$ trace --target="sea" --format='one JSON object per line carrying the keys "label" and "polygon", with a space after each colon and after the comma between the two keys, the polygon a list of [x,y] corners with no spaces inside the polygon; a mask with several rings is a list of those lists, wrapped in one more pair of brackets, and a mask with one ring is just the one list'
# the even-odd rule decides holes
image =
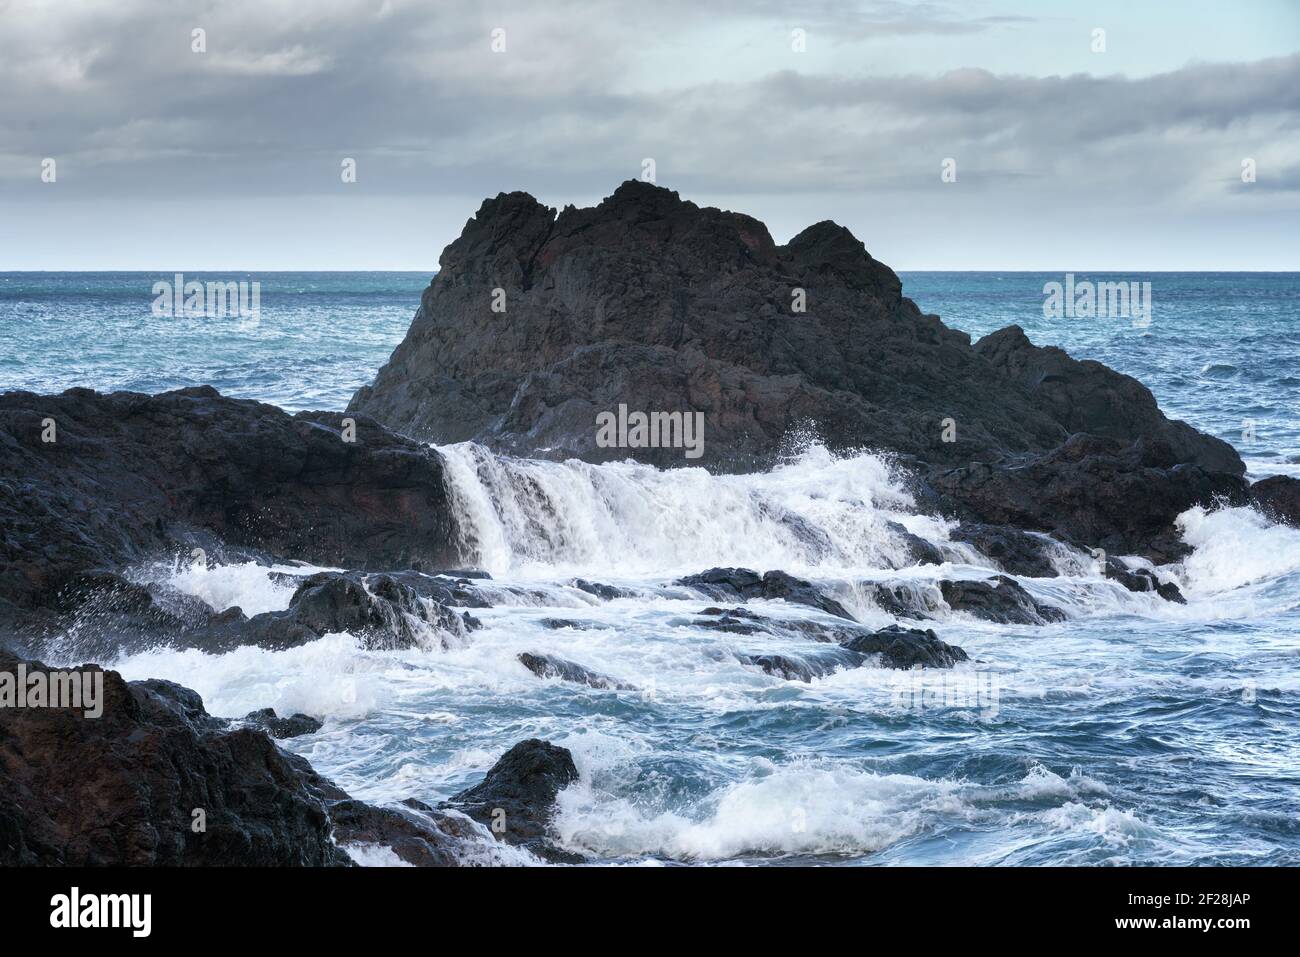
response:
{"label": "sea", "polygon": [[[282,742],[354,795],[374,803],[414,798],[433,804],[476,782],[511,744],[537,736],[570,749],[581,777],[560,795],[553,823],[558,842],[598,863],[618,865],[1300,865],[1300,533],[1243,507],[1192,508],[1177,521],[1192,554],[1159,573],[1182,589],[1185,606],[1129,591],[1099,576],[1090,555],[1057,548],[1058,578],[1017,578],[1036,598],[1064,609],[1066,621],[1040,626],[994,625],[945,608],[936,581],[992,576],[997,566],[950,538],[951,523],[918,511],[897,464],[881,453],[837,454],[810,444],[765,474],[714,476],[699,468],[663,470],[628,462],[601,465],[509,458],[464,442],[440,448],[474,565],[489,573],[493,608],[473,610],[484,626],[466,637],[433,634],[411,651],[366,651],[347,633],[281,652],[245,647],[223,655],[156,649],[105,663],[131,679],[164,677],[198,690],[211,713],[234,718],[264,706],[323,719],[320,732]],[[73,386],[152,393],[199,383],[291,410],[342,409],[402,340],[430,275],[404,272],[187,273],[184,280],[260,282],[259,315],[218,319],[155,314],[155,283],[174,281],[173,273],[0,273],[0,391],[58,392]],[[1165,412],[1234,444],[1254,478],[1300,472],[1300,273],[1075,274],[1073,282],[1150,281],[1150,319],[1045,316],[1045,284],[1065,281],[1064,273],[904,272],[904,294],[974,339],[1015,322],[1036,342],[1100,361],[1147,384]],[[808,656],[811,644],[796,626],[823,614],[806,606],[754,600],[750,610],[790,623],[771,635],[742,635],[698,626],[709,599],[674,581],[714,565],[782,570],[814,581],[869,626],[892,624],[863,586],[881,580],[905,585],[932,609],[928,626],[972,659],[949,671],[843,670],[805,683],[768,675],[738,657],[763,653]],[[131,573],[251,614],[287,607],[293,582],[256,563],[203,567],[160,561]],[[517,661],[522,652],[557,655],[619,680],[627,689],[597,689],[533,675]],[[911,566],[897,525],[939,546],[944,565]],[[362,864],[400,864],[387,847],[352,847]],[[617,586],[623,596],[605,601],[574,585],[579,578]]]}

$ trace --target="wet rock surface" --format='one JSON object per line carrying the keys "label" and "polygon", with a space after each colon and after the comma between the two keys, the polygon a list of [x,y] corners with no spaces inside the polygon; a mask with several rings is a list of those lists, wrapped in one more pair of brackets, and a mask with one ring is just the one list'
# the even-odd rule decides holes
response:
{"label": "wet rock surface", "polygon": [[[409,865],[430,866],[502,863],[493,835],[470,820],[477,809],[489,824],[494,807],[507,807],[512,828],[502,839],[545,852],[554,860],[581,860],[548,844],[546,830],[556,793],[578,777],[567,750],[532,739],[509,751],[481,784],[454,799],[469,815],[450,805],[436,808],[414,799],[381,808],[357,800],[315,772],[304,758],[280,749],[264,731],[208,715],[197,692],[160,679],[127,682],[117,673],[86,664],[75,671],[102,675],[102,715],[88,718],[83,708],[0,707],[0,866],[349,866],[348,845],[384,846]],[[297,732],[313,720],[301,714],[283,720],[266,708],[244,720]],[[0,673],[49,673],[47,666],[0,649]]]}
{"label": "wet rock surface", "polygon": [[1032,577],[1057,577],[1059,573],[1050,559],[1050,544],[1041,537],[1010,527],[967,522],[961,524],[952,532],[951,539],[972,545],[982,554],[992,559],[1005,571],[1011,574]]}
{"label": "wet rock surface", "polygon": [[[117,672],[103,671],[103,715],[94,719],[77,710],[33,707],[0,709],[0,864],[155,866],[161,865],[314,866],[347,864],[348,858],[333,842],[327,804],[295,762],[260,731],[246,728],[230,730],[208,718],[196,693],[167,682],[126,683]],[[0,671],[16,672],[21,660],[0,650]],[[195,831],[195,809],[203,812],[203,830]],[[28,670],[49,671],[38,662],[22,662]]]}
{"label": "wet rock surface", "polygon": [[[189,555],[192,548],[250,547],[280,557],[351,568],[458,566],[454,517],[447,498],[440,457],[433,450],[389,432],[363,416],[355,416],[355,442],[344,441],[342,415],[322,412],[288,414],[274,406],[224,397],[206,385],[152,396],[122,392],[105,395],[79,388],[52,397],[17,391],[0,395],[0,551],[0,599],[23,609],[49,605],[76,574],[93,570],[117,571],[127,564],[167,552]],[[42,441],[45,420],[56,423],[55,442]]]}
{"label": "wet rock surface", "polygon": [[1249,491],[1249,497],[1251,504],[1264,514],[1275,521],[1300,529],[1300,479],[1290,476],[1279,475],[1263,479],[1251,485]]}
{"label": "wet rock surface", "polygon": [[960,662],[967,661],[968,657],[963,649],[940,640],[933,630],[910,629],[895,625],[850,639],[843,645],[848,650],[866,655],[877,655],[882,667],[906,669],[918,666],[934,668],[948,668]]}
{"label": "wet rock surface", "polygon": [[272,738],[285,739],[314,733],[324,726],[322,722],[306,714],[298,713],[282,718],[271,708],[265,708],[246,714],[243,721],[267,732]]}
{"label": "wet rock surface", "polygon": [[848,611],[837,601],[825,595],[810,582],[793,577],[782,571],[770,571],[761,575],[751,569],[737,568],[713,568],[701,573],[678,579],[675,584],[691,587],[715,599],[743,601],[758,598],[808,605],[838,617],[854,620]]}
{"label": "wet rock surface", "polygon": [[554,655],[523,652],[516,657],[529,671],[541,678],[552,678],[600,689],[635,690],[633,686],[619,681],[611,677],[594,672],[581,665]]}
{"label": "wet rock surface", "polygon": [[554,803],[559,792],[579,778],[569,750],[538,739],[529,739],[514,746],[490,769],[481,783],[457,794],[447,802],[447,807],[458,809],[491,829],[505,842],[525,848],[543,859],[555,862],[576,862],[582,858],[555,846],[550,824]]}
{"label": "wet rock surface", "polygon": [[942,581],[939,586],[944,600],[952,610],[966,612],[982,619],[998,623],[1035,625],[1066,620],[1065,615],[1060,609],[1035,601],[1023,587],[1007,576],[996,576],[990,580],[976,581]]}

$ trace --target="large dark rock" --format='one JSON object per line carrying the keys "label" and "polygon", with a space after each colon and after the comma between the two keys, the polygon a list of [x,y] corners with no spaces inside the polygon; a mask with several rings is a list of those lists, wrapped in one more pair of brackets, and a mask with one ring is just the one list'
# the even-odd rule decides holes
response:
{"label": "large dark rock", "polygon": [[[333,842],[327,802],[301,768],[306,763],[281,751],[263,732],[247,728],[226,730],[225,723],[208,717],[197,694],[168,682],[125,682],[117,672],[103,671],[103,715],[88,718],[83,711],[40,707],[0,708],[0,864],[152,866],[204,865],[267,866],[347,864],[348,858]],[[21,660],[0,649],[0,671],[16,673]],[[196,808],[206,814],[205,830],[194,830]],[[22,662],[28,670],[48,671],[40,662]],[[88,664],[77,670],[100,671]]]}
{"label": "large dark rock", "polygon": [[713,568],[701,573],[678,579],[674,584],[692,587],[714,599],[743,601],[757,598],[784,601],[812,606],[837,617],[853,620],[852,615],[837,601],[825,595],[808,581],[795,578],[782,571],[769,571],[761,576],[753,570],[741,568]]}
{"label": "large dark rock", "polygon": [[[82,709],[0,707],[0,866],[346,866],[352,863],[347,847],[365,845],[389,848],[401,860],[420,867],[504,863],[498,841],[459,810],[432,807],[413,799],[380,808],[357,800],[313,770],[305,758],[280,749],[263,731],[210,716],[197,692],[161,679],[125,682],[118,673],[85,664],[76,670],[103,675],[102,715],[92,718]],[[547,845],[540,839],[557,790],[576,775],[566,751],[533,740],[517,746],[475,791],[489,804],[511,808],[510,822],[540,849],[553,851],[556,859],[581,860]],[[48,672],[47,666],[0,651],[0,672]],[[291,722],[296,733],[306,716],[280,720],[270,709],[247,716],[255,723]]]}
{"label": "large dark rock", "polygon": [[[1057,350],[1035,349],[1018,330],[1005,330],[976,346],[904,297],[899,278],[844,227],[822,221],[777,247],[763,224],[744,214],[699,207],[654,184],[627,181],[597,207],[556,211],[517,191],[487,200],[441,257],[439,273],[424,293],[408,334],[371,385],[359,390],[349,406],[407,434],[443,443],[470,439],[515,453],[597,461],[633,457],[647,462],[742,468],[771,461],[789,432],[811,422],[831,448],[885,448],[951,467],[994,454],[1048,451],[1078,430],[1126,441],[1156,435],[1172,445],[1180,461],[1241,474],[1242,465],[1228,445],[1163,418],[1149,392],[1136,381],[1091,362],[1078,363]],[[701,411],[705,422],[704,456],[691,464],[678,448],[599,448],[595,417],[622,404],[634,411]],[[956,442],[943,442],[943,419],[956,420]],[[806,295],[806,312],[792,311],[797,289]],[[492,311],[496,289],[504,291],[505,312]]]}
{"label": "large dark rock", "polygon": [[1243,476],[1246,468],[1230,444],[1202,433],[1182,421],[1167,419],[1160,411],[1152,393],[1138,381],[1093,360],[1076,361],[1060,348],[1034,346],[1019,326],[1012,325],[984,337],[975,344],[974,351],[1029,396],[1030,400],[1063,426],[1068,434],[1086,433],[1127,443],[1137,439],[1167,448],[1170,464],[1191,463],[1208,470]]}
{"label": "large dark rock", "polygon": [[569,750],[538,739],[529,739],[513,746],[487,773],[483,781],[451,798],[445,805],[459,810],[493,830],[501,840],[527,849],[538,856],[550,861],[570,861],[582,859],[554,846],[550,824],[554,803],[559,792],[579,778]]}
{"label": "large dark rock", "polygon": [[1113,439],[1080,433],[1049,453],[1022,461],[974,464],[931,474],[930,481],[946,508],[964,520],[1043,531],[1086,548],[1099,548],[1113,554],[1141,554],[1161,563],[1181,557],[1187,550],[1173,530],[1173,521],[1180,513],[1195,505],[1209,506],[1221,501],[1240,504],[1246,500],[1246,483],[1239,475],[1179,462],[1167,445],[1143,440],[1127,445]]}
{"label": "large dark rock", "polygon": [[[429,448],[390,433],[364,416],[355,415],[356,442],[344,442],[342,416],[332,413],[289,414],[269,405],[223,397],[208,386],[151,396],[73,389],[54,397],[14,391],[0,397],[0,599],[23,609],[46,604],[80,572],[120,567],[164,550],[245,546],[277,556],[353,568],[400,567],[455,567],[462,563],[439,455]],[[42,442],[45,419],[54,421],[56,442]]]}
{"label": "large dark rock", "polygon": [[1273,520],[1300,528],[1300,480],[1294,477],[1278,475],[1263,479],[1251,485],[1249,489],[1250,503],[1258,510]]}

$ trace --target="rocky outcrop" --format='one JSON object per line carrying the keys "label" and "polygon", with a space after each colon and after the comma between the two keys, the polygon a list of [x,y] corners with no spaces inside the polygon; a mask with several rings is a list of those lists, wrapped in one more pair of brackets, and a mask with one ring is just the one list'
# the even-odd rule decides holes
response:
{"label": "rocky outcrop", "polygon": [[1035,601],[1031,595],[1013,579],[1000,575],[985,581],[940,581],[940,591],[945,601],[953,611],[963,611],[985,620],[1008,624],[1040,624],[1062,621],[1066,616],[1060,609]]}
{"label": "rocky outcrop", "polygon": [[1263,479],[1251,485],[1249,491],[1249,502],[1259,511],[1275,521],[1300,529],[1300,478],[1278,475]]}
{"label": "rocky outcrop", "polygon": [[216,559],[222,546],[242,546],[276,556],[352,568],[454,567],[460,564],[453,516],[444,485],[441,458],[430,449],[386,431],[364,416],[355,415],[355,441],[348,441],[342,415],[331,413],[288,414],[269,405],[223,397],[207,386],[150,396],[74,389],[53,397],[13,391],[0,397],[0,600],[22,609],[49,605],[78,572],[116,569],[160,552],[204,548]]}
{"label": "rocky outcrop", "polygon": [[1244,503],[1247,485],[1237,474],[1179,462],[1168,446],[1142,440],[1126,445],[1117,440],[1079,433],[1049,453],[1016,462],[992,464],[981,462],[932,474],[929,480],[944,509],[968,521],[1043,531],[1084,548],[1098,548],[1113,554],[1141,554],[1159,563],[1178,559],[1187,552],[1172,525],[1176,516],[1194,505],[1212,505],[1217,502]]}
{"label": "rocky outcrop", "polygon": [[569,750],[538,739],[529,739],[514,746],[490,769],[482,782],[456,795],[447,802],[447,806],[459,810],[488,827],[503,841],[526,849],[545,860],[556,862],[575,862],[582,858],[555,846],[550,823],[554,803],[559,792],[579,778]]}
{"label": "rocky outcrop", "polygon": [[321,729],[322,722],[306,714],[296,713],[287,717],[280,717],[272,707],[248,713],[243,719],[245,723],[263,730],[273,738],[284,739],[312,734]]}
{"label": "rocky outcrop", "polygon": [[[1000,330],[975,344],[903,296],[901,281],[842,226],[819,222],[780,247],[752,217],[685,202],[674,192],[641,182],[626,182],[595,208],[556,211],[517,191],[488,200],[444,253],[406,337],[370,386],[358,390],[349,407],[409,435],[441,442],[472,440],[515,454],[594,461],[631,458],[663,465],[703,464],[716,470],[748,470],[772,464],[794,435],[815,435],[833,449],[874,448],[898,453],[921,478],[921,500],[968,521],[1055,533],[1082,545],[1169,561],[1180,553],[1170,522],[1185,507],[1244,494],[1244,466],[1231,445],[1164,416],[1142,383],[1093,361],[1077,361],[1057,348],[1034,346],[1018,326]],[[597,440],[597,417],[623,407],[633,412],[699,414],[704,424],[702,456],[687,460],[680,444],[630,441],[614,448]],[[933,563],[942,555],[923,547],[915,560]]]}
{"label": "rocky outcrop", "polygon": [[895,625],[871,633],[858,636],[845,643],[844,648],[860,654],[876,656],[880,666],[897,669],[906,669],[918,666],[933,668],[949,668],[958,663],[969,660],[966,652],[962,648],[942,642],[932,630],[910,629]]}
{"label": "rocky outcrop", "polygon": [[780,600],[811,606],[837,617],[853,620],[852,615],[837,601],[825,595],[808,581],[795,578],[782,571],[770,571],[762,575],[750,569],[738,568],[713,568],[701,573],[678,579],[675,584],[691,587],[713,599],[742,601],[754,599]]}
{"label": "rocky outcrop", "polygon": [[[548,853],[555,860],[582,860],[549,844],[547,825],[556,793],[576,777],[568,751],[534,739],[514,747],[489,773],[484,783],[436,809],[414,798],[381,808],[357,800],[315,772],[304,758],[280,749],[257,724],[297,734],[318,723],[302,714],[281,720],[268,708],[234,724],[208,714],[198,693],[163,679],[127,682],[118,673],[83,664],[74,670],[102,678],[101,714],[90,717],[85,709],[0,706],[0,866],[350,866],[349,847],[385,847],[401,861],[420,867],[504,863],[498,838]],[[49,674],[50,668],[0,649],[0,674]],[[490,828],[495,807],[507,808],[508,829],[496,837]],[[475,811],[489,829],[474,824]]]}
{"label": "rocky outcrop", "polygon": [[[45,707],[0,707],[0,863],[7,865],[241,866],[338,865],[349,859],[334,843],[327,801],[295,759],[280,750],[263,732],[247,728],[227,730],[224,722],[209,718],[195,693],[167,682],[125,682],[117,672],[103,671],[102,716],[88,718],[83,711]],[[21,663],[28,671],[49,671],[38,662],[24,662],[0,649],[0,670],[16,674]],[[97,666],[85,665],[77,671],[98,672]]]}

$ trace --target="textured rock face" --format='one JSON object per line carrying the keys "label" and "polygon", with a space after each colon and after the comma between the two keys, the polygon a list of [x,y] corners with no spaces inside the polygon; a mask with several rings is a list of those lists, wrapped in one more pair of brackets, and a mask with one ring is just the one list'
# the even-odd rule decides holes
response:
{"label": "textured rock face", "polygon": [[[356,416],[356,442],[343,442],[341,415],[329,413],[288,414],[269,405],[223,397],[207,386],[151,396],[74,389],[54,397],[14,391],[0,396],[0,600],[24,608],[51,604],[56,593],[80,571],[118,567],[161,550],[223,544],[257,549],[273,555],[353,568],[456,567],[455,528],[437,453]],[[43,420],[54,420],[56,442],[42,442]]]}
{"label": "textured rock face", "polygon": [[[382,808],[358,801],[314,771],[306,759],[280,749],[262,730],[210,716],[197,692],[165,680],[125,682],[118,673],[87,664],[76,670],[103,674],[102,715],[87,718],[84,708],[0,707],[0,866],[345,866],[353,863],[345,848],[352,845],[384,846],[406,863],[425,867],[503,863],[498,840],[457,809],[435,808],[413,799]],[[479,786],[456,798],[489,824],[495,807],[507,806],[511,829],[498,838],[566,860],[582,859],[552,847],[545,837],[557,792],[578,776],[567,750],[532,739],[509,750]],[[315,731],[320,723],[302,714],[283,720],[268,709],[248,715],[244,722],[267,725],[280,738]],[[49,672],[40,662],[23,660],[0,648],[0,673]],[[195,809],[203,810],[203,827],[195,829]]]}
{"label": "textured rock face", "polygon": [[[902,296],[900,280],[845,229],[827,221],[810,227],[783,246],[776,246],[763,224],[747,216],[682,202],[673,191],[629,181],[597,207],[554,212],[522,192],[489,199],[441,257],[441,270],[424,295],[408,335],[371,385],[358,391],[350,407],[412,436],[442,442],[472,439],[510,452],[602,460],[632,457],[665,465],[694,464],[737,470],[768,462],[789,433],[811,421],[831,448],[879,447],[951,467],[1014,453],[1046,452],[1080,430],[1122,441],[1159,436],[1180,460],[1240,475],[1243,466],[1230,446],[1162,417],[1148,389],[1094,362],[1076,362],[1059,350],[1036,348],[1013,326],[976,346]],[[620,406],[647,412],[703,412],[704,457],[686,461],[680,448],[602,448],[596,442],[596,416]],[[956,442],[942,442],[942,421],[956,422]],[[493,290],[504,294],[505,312],[493,312]],[[796,289],[806,294],[806,312],[794,312]]]}
{"label": "textured rock face", "polygon": [[969,521],[1033,529],[1054,534],[1065,540],[1115,553],[1140,553],[1161,561],[1176,559],[1187,551],[1172,528],[1173,518],[1194,505],[1221,501],[1244,504],[1248,484],[1235,474],[1180,463],[1167,446],[1144,440],[1126,445],[1117,440],[1080,433],[1053,451],[1018,463],[994,465],[979,463],[930,475],[930,485],[939,493],[943,509]]}
{"label": "textured rock face", "polygon": [[457,809],[494,830],[501,840],[522,847],[550,861],[576,861],[582,858],[564,851],[552,844],[550,824],[554,803],[559,792],[579,778],[569,750],[538,739],[529,739],[515,745],[490,769],[481,783],[456,795],[445,806]]}
{"label": "textured rock face", "polygon": [[[208,717],[197,694],[165,681],[127,683],[114,671],[103,672],[103,715],[94,719],[69,708],[0,708],[0,863],[7,865],[329,865],[349,862],[331,839],[331,825],[323,796],[302,769],[305,763],[280,751],[264,733],[250,729],[224,730],[224,723]],[[19,659],[0,649],[0,671],[17,672]],[[206,831],[193,830],[193,809],[204,810]],[[44,669],[30,661],[27,669]]]}

